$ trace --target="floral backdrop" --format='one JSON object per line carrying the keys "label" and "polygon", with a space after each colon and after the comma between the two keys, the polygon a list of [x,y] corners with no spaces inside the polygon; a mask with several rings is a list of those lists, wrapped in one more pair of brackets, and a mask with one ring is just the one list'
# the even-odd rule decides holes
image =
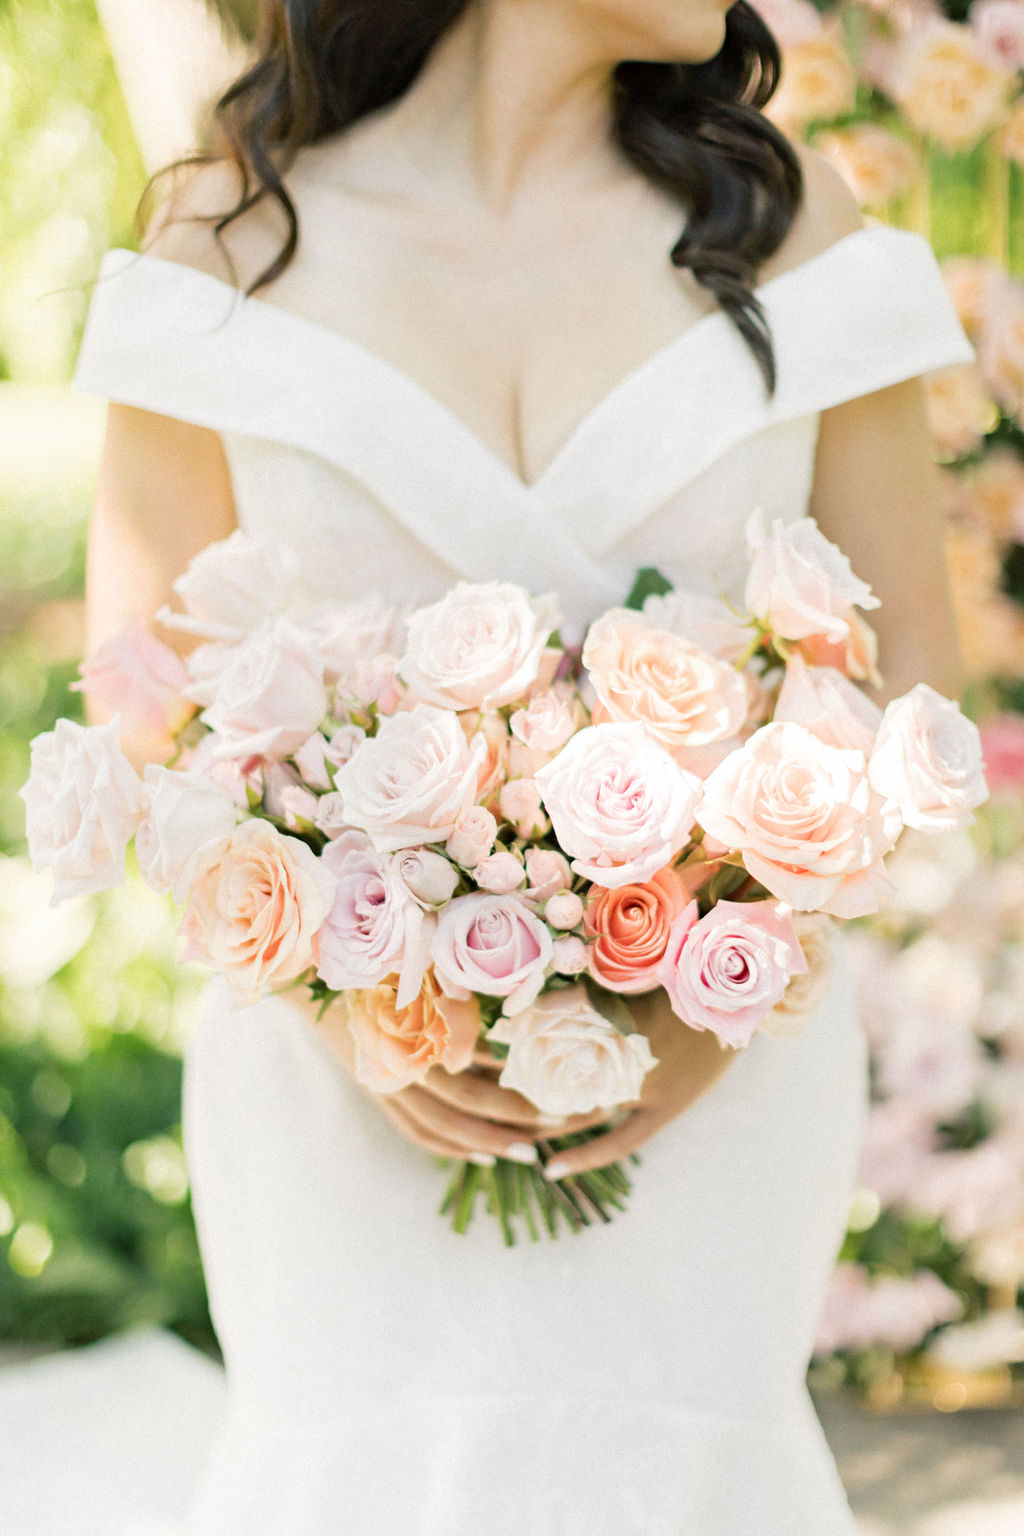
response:
{"label": "floral backdrop", "polygon": [[[769,112],[787,132],[812,144],[849,180],[868,216],[915,229],[933,240],[959,315],[976,348],[976,363],[934,374],[926,386],[947,518],[947,547],[969,684],[964,704],[981,724],[993,797],[967,832],[904,842],[892,863],[899,891],[881,916],[850,930],[862,1016],[872,1049],[872,1108],[847,1234],[821,1320],[812,1379],[855,1384],[880,1406],[919,1400],[947,1409],[1024,1392],[1024,754],[1024,0],[839,0],[758,0],[784,51],[783,79]],[[64,692],[80,653],[83,533],[103,416],[64,389],[98,257],[109,243],[132,244],[131,210],[143,180],[139,159],[91,0],[0,0],[0,128],[8,153],[0,188],[0,506],[0,1248],[0,1338],[21,1342],[80,1342],[140,1321],[161,1322],[212,1348],[180,1148],[180,1053],[199,979],[177,963],[169,911],[140,885],[54,909],[25,861],[17,788],[27,773],[27,740],[78,698]]]}

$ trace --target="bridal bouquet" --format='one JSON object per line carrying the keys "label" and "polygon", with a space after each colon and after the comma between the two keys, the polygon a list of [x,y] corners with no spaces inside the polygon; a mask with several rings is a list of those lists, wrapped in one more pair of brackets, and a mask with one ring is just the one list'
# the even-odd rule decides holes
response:
{"label": "bridal bouquet", "polygon": [[[671,589],[656,570],[641,571],[627,602],[592,622],[579,649],[562,642],[555,600],[509,583],[458,584],[439,601],[404,614],[375,600],[305,608],[292,553],[240,533],[202,552],[175,585],[184,612],[161,611],[158,620],[199,637],[186,661],[137,623],[83,664],[80,684],[110,723],[86,728],[65,719],[34,741],[25,799],[32,861],[54,870],[54,899],[120,884],[131,839],[144,881],[182,905],[186,954],[220,971],[243,1001],[294,985],[345,1014],[361,1083],[380,1095],[402,1090],[439,1065],[452,1074],[470,1069],[482,1046],[502,1063],[499,1079],[555,1123],[607,1111],[605,1124],[539,1142],[545,1160],[595,1134],[638,1097],[655,1060],[645,1035],[632,1028],[627,998],[660,989],[683,1027],[713,1032],[724,1048],[798,1031],[828,985],[828,939],[836,921],[872,913],[890,887],[884,864],[904,825],[936,831],[965,825],[986,795],[978,731],[953,702],[921,683],[881,711],[856,684],[876,680],[874,635],[860,613],[878,601],[810,518],[768,526],[759,511],[747,521],[749,568],[742,612],[713,597]],[[562,1180],[504,1158],[488,1169],[470,1159],[456,1164],[443,1205],[463,1231],[482,1192],[511,1243],[514,1221],[577,1228],[621,1208],[631,1183],[620,1163]],[[121,728],[149,759],[140,778],[120,746]]]}

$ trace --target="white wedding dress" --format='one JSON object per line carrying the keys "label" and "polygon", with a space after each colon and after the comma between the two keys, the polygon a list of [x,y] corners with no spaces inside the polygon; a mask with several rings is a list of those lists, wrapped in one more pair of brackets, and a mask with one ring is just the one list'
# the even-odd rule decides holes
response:
{"label": "white wedding dress", "polygon": [[[211,981],[186,1059],[185,1140],[213,1314],[227,1362],[227,1406],[183,1531],[189,1536],[853,1536],[855,1523],[803,1381],[823,1293],[843,1232],[866,1107],[866,1054],[841,943],[829,993],[798,1039],[756,1037],[713,1088],[644,1147],[627,1212],[608,1225],[508,1249],[482,1209],[464,1237],[436,1212],[446,1179],[432,1158],[406,1141],[349,1079],[305,1020],[281,997],[235,1012],[220,981]],[[748,512],[798,519],[807,509],[820,410],[973,354],[949,303],[933,253],[921,236],[878,226],[861,229],[759,289],[776,343],[780,386],[769,402],[752,357],[724,315],[711,313],[636,369],[595,407],[540,478],[528,487],[428,392],[360,346],[262,300],[241,300],[219,280],[153,257],[111,252],[96,290],[76,381],[82,389],[219,430],[226,445],[242,527],[292,544],[314,595],[432,600],[456,579],[504,578],[557,593],[575,622],[623,598],[639,565],[655,565],[677,585],[741,597]],[[59,1536],[94,1531],[69,1510]],[[133,1474],[111,1446],[122,1493]],[[16,1536],[48,1536],[51,1527],[23,1525]],[[96,1524],[110,1536],[132,1527]]]}

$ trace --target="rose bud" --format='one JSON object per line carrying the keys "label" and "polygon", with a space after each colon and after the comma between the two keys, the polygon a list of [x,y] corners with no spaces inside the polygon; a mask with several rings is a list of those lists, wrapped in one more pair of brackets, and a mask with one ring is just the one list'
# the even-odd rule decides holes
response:
{"label": "rose bud", "polygon": [[394,857],[395,867],[406,887],[421,906],[427,907],[440,906],[451,898],[459,882],[458,872],[449,860],[431,850],[414,848],[398,851]]}
{"label": "rose bud", "polygon": [[446,852],[453,861],[466,869],[472,869],[488,854],[493,846],[497,831],[497,823],[492,813],[483,807],[472,805],[459,812],[454,828],[445,845]]}
{"label": "rose bud", "polygon": [[561,930],[574,928],[581,922],[584,910],[582,902],[578,895],[570,891],[564,891],[551,896],[544,907],[544,917],[551,927]]}
{"label": "rose bud", "polygon": [[475,867],[473,871],[474,878],[480,888],[493,894],[502,895],[509,894],[525,881],[526,876],[523,865],[513,853],[506,851],[498,851],[481,860]]}
{"label": "rose bud", "polygon": [[579,975],[587,969],[588,959],[587,945],[577,936],[568,935],[554,940],[552,948],[552,967],[558,974],[570,976]]}

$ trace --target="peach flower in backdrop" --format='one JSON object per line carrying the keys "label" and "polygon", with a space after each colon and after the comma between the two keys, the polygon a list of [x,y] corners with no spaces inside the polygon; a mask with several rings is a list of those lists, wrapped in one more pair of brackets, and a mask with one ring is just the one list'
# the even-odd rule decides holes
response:
{"label": "peach flower in backdrop", "polygon": [[970,470],[967,482],[966,510],[978,518],[997,540],[1024,542],[1024,462],[1016,451],[1007,447],[989,448],[980,462]]}
{"label": "peach flower in backdrop", "polygon": [[780,86],[765,109],[766,115],[787,133],[798,135],[812,122],[829,121],[851,110],[855,102],[857,79],[856,70],[844,46],[841,28],[832,22],[825,24],[819,34],[796,43],[784,51]]}
{"label": "peach flower in backdrop", "polygon": [[1011,108],[999,133],[999,146],[1002,153],[1017,165],[1024,165],[1024,98],[1019,98]]}
{"label": "peach flower in backdrop", "polygon": [[1008,712],[992,716],[980,726],[981,745],[985,766],[985,777],[991,792],[1008,791],[1012,793],[1024,793],[1024,716]]}
{"label": "peach flower in backdrop", "polygon": [[879,208],[904,195],[923,171],[921,153],[905,139],[876,123],[865,122],[816,134],[813,146],[832,163],[848,183],[862,207]]}
{"label": "peach flower in backdrop", "polygon": [[969,13],[969,24],[975,35],[979,53],[984,60],[994,68],[1004,71],[1011,76],[1024,69],[1024,9],[1019,0],[973,0]]}
{"label": "peach flower in backdrop", "polygon": [[926,405],[929,423],[937,451],[942,458],[953,460],[967,456],[980,448],[984,436],[994,428],[998,420],[998,411],[987,388],[980,368],[974,362],[942,369],[925,376],[924,383]]}
{"label": "peach flower in backdrop", "polygon": [[455,999],[444,994],[429,972],[424,977],[420,992],[406,1007],[398,1007],[396,987],[386,982],[370,989],[346,991],[330,1005],[341,1008],[356,1045],[356,1074],[358,1081],[372,1092],[388,1094],[422,1080],[433,1065],[439,1065],[452,1074],[469,1067],[480,1026],[479,1007],[475,999]]}
{"label": "peach flower in backdrop", "polygon": [[660,985],[655,972],[665,953],[673,923],[686,907],[691,894],[685,882],[675,870],[667,868],[655,874],[649,881],[624,885],[613,890],[592,889],[585,909],[584,920],[586,932],[594,941],[588,952],[589,970],[596,980],[610,990],[623,993],[640,993]]}
{"label": "peach flower in backdrop", "polygon": [[982,52],[976,32],[966,25],[938,19],[913,28],[901,44],[894,62],[890,90],[910,123],[922,133],[930,135],[947,151],[968,151],[999,123],[1006,111],[1014,80],[1004,68],[994,68]]}
{"label": "peach flower in backdrop", "polygon": [[263,990],[297,978],[317,961],[317,935],[332,905],[336,879],[303,841],[281,833],[264,819],[246,820],[228,837],[212,845],[199,862],[182,926],[186,958],[200,960],[223,972],[236,991],[248,1000],[257,998]]}

